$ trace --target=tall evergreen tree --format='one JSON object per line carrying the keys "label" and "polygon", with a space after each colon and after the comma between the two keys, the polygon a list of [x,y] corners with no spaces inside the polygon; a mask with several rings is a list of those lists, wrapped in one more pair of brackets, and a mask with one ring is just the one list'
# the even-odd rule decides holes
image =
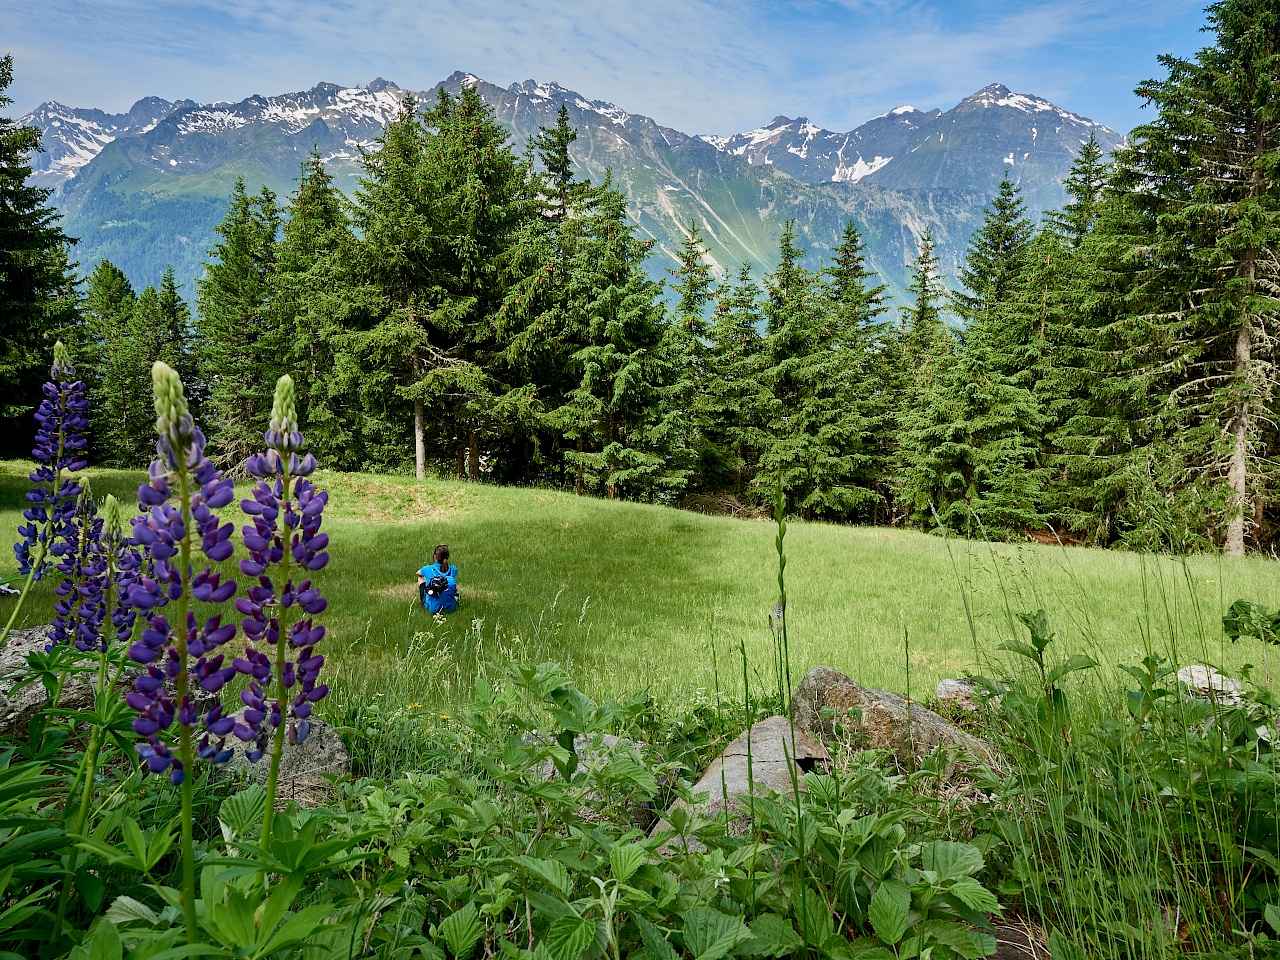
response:
{"label": "tall evergreen tree", "polygon": [[848,221],[831,264],[824,269],[823,307],[830,326],[829,357],[814,371],[819,381],[829,378],[834,398],[826,417],[840,422],[849,461],[843,476],[850,519],[874,520],[887,502],[891,485],[891,461],[895,431],[894,410],[897,399],[893,392],[888,322],[882,319],[886,309],[884,300],[885,286],[867,266],[865,246],[854,222]]}
{"label": "tall evergreen tree", "polygon": [[669,386],[664,390],[661,402],[671,415],[671,428],[683,437],[680,446],[686,451],[687,466],[693,470],[693,484],[702,487],[702,478],[709,471],[714,471],[717,457],[708,440],[711,414],[707,404],[710,354],[708,308],[713,298],[715,282],[712,275],[709,254],[695,219],[691,224],[678,256],[678,267],[667,271],[674,280],[670,287],[677,297],[666,331],[663,353],[670,369]]}
{"label": "tall evergreen tree", "polygon": [[96,265],[88,280],[85,308],[86,323],[85,340],[81,348],[80,367],[94,401],[89,406],[91,424],[90,441],[96,462],[132,464],[122,460],[112,439],[136,412],[134,402],[127,392],[136,386],[135,365],[141,363],[129,338],[130,322],[137,298],[127,276],[105,258]]}
{"label": "tall evergreen tree", "polygon": [[894,350],[895,393],[901,398],[898,416],[899,448],[896,455],[895,514],[918,525],[931,525],[933,509],[943,492],[938,486],[938,477],[948,475],[942,444],[959,416],[949,407],[944,378],[954,358],[954,342],[944,322],[942,310],[946,297],[930,230],[926,230],[920,241],[918,254],[907,290],[909,302],[900,308],[901,326]]}
{"label": "tall evergreen tree", "polygon": [[1243,554],[1248,531],[1259,522],[1269,487],[1277,480],[1271,452],[1276,441],[1273,409],[1277,377],[1274,319],[1280,310],[1280,176],[1280,8],[1266,0],[1220,0],[1207,7],[1208,25],[1217,41],[1190,60],[1162,56],[1167,77],[1142,83],[1136,92],[1158,108],[1158,118],[1132,132],[1130,145],[1119,154],[1119,169],[1142,232],[1135,253],[1143,259],[1128,320],[1131,348],[1141,361],[1143,386],[1163,400],[1149,427],[1156,443],[1146,456],[1162,499],[1179,505],[1192,525],[1198,511],[1201,531],[1220,523],[1222,546],[1229,555]]}
{"label": "tall evergreen tree", "polygon": [[627,220],[625,197],[606,180],[599,190],[591,217],[583,224],[582,235],[570,266],[569,308],[576,329],[582,331],[582,345],[572,359],[579,382],[557,414],[564,433],[573,446],[564,456],[575,472],[577,493],[601,492],[610,498],[671,499],[683,492],[689,474],[677,457],[682,437],[671,427],[671,413],[659,404],[666,368],[659,348],[663,338],[663,310],[658,298],[660,287],[645,276],[642,265],[651,244],[637,239]]}
{"label": "tall evergreen tree", "polygon": [[705,487],[711,491],[729,489],[740,499],[747,494],[755,477],[761,453],[768,443],[768,427],[776,417],[777,404],[764,376],[767,368],[764,339],[760,332],[763,322],[760,300],[761,292],[751,275],[749,263],[740,267],[735,283],[719,288],[710,336],[713,345],[705,403],[709,414],[708,437],[715,461],[703,463]]}
{"label": "tall evergreen tree", "polygon": [[209,442],[223,464],[238,465],[261,446],[262,425],[270,418],[273,384],[288,366],[289,338],[271,304],[272,277],[280,218],[273,193],[264,187],[257,196],[248,196],[242,179],[236,181],[225,218],[214,230],[220,238],[213,247],[203,278],[197,283],[200,343],[198,361],[207,392],[207,421],[214,425]]}
{"label": "tall evergreen tree", "polygon": [[361,452],[358,394],[361,369],[345,346],[352,313],[356,309],[351,292],[357,281],[350,271],[354,240],[342,198],[318,154],[314,153],[303,163],[298,187],[289,201],[274,262],[271,299],[280,327],[289,333],[288,365],[295,380],[299,417],[313,450],[329,464],[344,469],[357,469],[365,462]]}
{"label": "tall evergreen tree", "polygon": [[[65,313],[69,268],[66,246],[73,241],[62,232],[57,212],[46,204],[53,191],[32,185],[29,155],[42,149],[39,130],[20,126],[11,119],[0,117],[0,398],[0,423],[11,421],[0,433],[16,440],[10,454],[30,450],[27,414],[40,402],[40,389],[51,362],[53,343],[68,319]],[[13,104],[6,92],[13,80],[13,56],[0,57],[0,109]],[[9,443],[0,439],[0,447],[9,448]]]}

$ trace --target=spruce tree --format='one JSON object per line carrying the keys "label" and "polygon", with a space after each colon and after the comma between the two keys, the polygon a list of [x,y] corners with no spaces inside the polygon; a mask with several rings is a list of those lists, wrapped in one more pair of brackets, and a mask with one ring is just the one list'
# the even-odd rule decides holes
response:
{"label": "spruce tree", "polygon": [[940,406],[953,420],[946,428],[946,443],[933,452],[935,504],[943,523],[972,535],[1016,536],[1040,521],[1039,507],[1045,475],[1041,464],[1046,420],[1035,391],[1042,332],[1020,302],[1031,231],[1018,190],[1006,175],[969,246],[960,275],[962,290],[955,294],[956,311],[965,325],[955,364],[942,376]]}
{"label": "spruce tree", "polygon": [[314,153],[302,165],[299,185],[289,201],[274,262],[271,299],[279,324],[289,337],[288,364],[295,382],[299,420],[317,457],[340,469],[359,469],[364,461],[360,439],[361,415],[358,400],[360,366],[346,348],[352,313],[357,311],[351,291],[357,284],[350,268],[354,242],[343,200],[318,154]]}
{"label": "spruce tree", "polygon": [[901,326],[894,351],[895,392],[901,398],[898,416],[899,448],[896,454],[895,515],[920,526],[931,526],[934,506],[944,495],[938,479],[951,476],[947,466],[951,429],[959,418],[950,405],[945,380],[954,358],[954,343],[943,319],[942,308],[946,298],[930,230],[924,231],[907,290],[909,302],[900,308]]}
{"label": "spruce tree", "polygon": [[840,475],[846,488],[847,518],[874,522],[887,502],[891,483],[891,457],[894,446],[896,397],[890,386],[892,382],[888,322],[882,318],[887,309],[884,302],[885,286],[867,266],[865,246],[856,225],[848,220],[832,262],[823,271],[823,308],[831,327],[826,360],[814,372],[819,383],[828,379],[833,396],[826,419],[840,424],[849,463]]}
{"label": "spruce tree", "polygon": [[708,309],[714,294],[714,282],[709,261],[709,252],[702,238],[696,221],[692,220],[678,257],[679,267],[666,271],[676,281],[670,286],[677,299],[667,325],[662,351],[670,371],[670,386],[664,390],[661,402],[672,416],[672,429],[683,435],[680,445],[686,452],[686,465],[694,472],[691,481],[696,488],[704,488],[703,477],[710,471],[714,471],[717,457],[708,440],[711,413],[707,405],[710,355]]}
{"label": "spruce tree", "polygon": [[627,221],[626,198],[607,181],[598,190],[591,217],[583,223],[581,238],[570,266],[568,307],[575,327],[582,332],[582,345],[572,359],[578,382],[556,415],[570,447],[564,457],[575,473],[577,493],[600,492],[608,497],[671,500],[683,493],[689,472],[681,462],[682,437],[672,423],[672,412],[659,403],[668,369],[659,349],[664,336],[660,286],[646,277],[642,266],[651,244],[637,239]]}
{"label": "spruce tree", "polygon": [[135,401],[129,392],[138,386],[136,368],[142,361],[129,337],[131,320],[137,298],[125,274],[104,258],[97,264],[89,278],[85,305],[86,339],[81,352],[81,368],[94,401],[90,403],[91,441],[95,461],[119,465],[134,465],[121,451],[131,445],[122,438],[127,435],[137,414]]}
{"label": "spruce tree", "polygon": [[200,344],[197,360],[207,392],[206,419],[211,425],[210,445],[222,463],[237,466],[261,446],[262,425],[270,418],[273,384],[288,366],[288,337],[271,305],[272,277],[280,219],[273,194],[265,186],[257,196],[248,196],[242,179],[236,181],[225,218],[214,230],[220,238],[209,252],[211,259],[197,284]]}
{"label": "spruce tree", "polygon": [[745,263],[740,267],[735,283],[722,286],[718,292],[713,323],[710,330],[712,346],[706,395],[709,446],[715,461],[703,460],[705,488],[712,491],[728,489],[740,500],[750,492],[762,451],[768,444],[770,426],[777,416],[777,404],[764,376],[767,367],[764,339],[760,332],[763,322],[760,300],[761,292],[751,275],[750,265]]}
{"label": "spruce tree", "polygon": [[1277,479],[1272,452],[1276,440],[1273,401],[1278,379],[1272,326],[1280,306],[1280,266],[1274,253],[1280,242],[1280,9],[1266,0],[1220,0],[1207,7],[1208,25],[1217,41],[1188,60],[1161,56],[1167,77],[1140,84],[1137,92],[1159,110],[1155,120],[1134,130],[1128,147],[1118,154],[1119,182],[1128,192],[1140,234],[1132,252],[1140,260],[1126,321],[1130,357],[1140,366],[1138,382],[1161,402],[1141,428],[1153,439],[1140,453],[1159,499],[1192,529],[1220,540],[1227,555],[1242,555],[1248,534],[1260,521],[1268,489]]}
{"label": "spruce tree", "polygon": [[[30,430],[26,415],[40,402],[40,389],[50,366],[53,344],[68,320],[65,309],[70,271],[65,247],[73,241],[61,231],[58,213],[46,204],[53,191],[29,184],[32,170],[28,157],[42,148],[38,129],[18,126],[13,120],[0,116],[0,398],[0,423],[11,421],[0,432],[16,441],[10,454],[28,451]],[[13,101],[6,93],[13,80],[13,58],[8,55],[0,58],[0,110]]]}

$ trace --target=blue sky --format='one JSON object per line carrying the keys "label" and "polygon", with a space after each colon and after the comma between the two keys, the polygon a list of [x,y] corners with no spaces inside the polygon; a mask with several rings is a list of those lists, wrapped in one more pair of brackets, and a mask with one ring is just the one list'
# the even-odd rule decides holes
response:
{"label": "blue sky", "polygon": [[523,79],[552,80],[689,133],[729,134],[762,125],[776,115],[805,116],[828,129],[847,130],[899,104],[946,108],[989,83],[1000,82],[1124,131],[1148,117],[1131,90],[1142,79],[1163,75],[1155,57],[1162,52],[1188,57],[1204,45],[1202,0],[708,0],[376,0],[4,0],[0,7],[0,51],[14,54],[16,77],[10,92],[20,113],[45,100],[120,112],[144,95],[209,102],[306,89],[323,80],[351,86],[382,76],[412,90],[428,87],[459,68],[504,86]]}

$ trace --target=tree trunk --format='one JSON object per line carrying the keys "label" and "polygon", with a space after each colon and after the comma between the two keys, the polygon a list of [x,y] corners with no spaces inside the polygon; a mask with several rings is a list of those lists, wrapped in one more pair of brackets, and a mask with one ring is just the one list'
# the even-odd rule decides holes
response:
{"label": "tree trunk", "polygon": [[[580,457],[577,463],[577,475],[576,492],[578,496],[583,496],[585,491],[584,478],[584,469]],[[583,442],[580,436],[577,439],[577,452],[581,455],[583,448]]]}
{"label": "tree trunk", "polygon": [[[1248,507],[1248,479],[1247,468],[1248,442],[1251,410],[1248,398],[1238,400],[1232,430],[1233,447],[1228,463],[1228,483],[1230,490],[1228,501],[1228,523],[1224,543],[1224,552],[1229,556],[1244,556],[1245,513]],[[1247,317],[1237,332],[1235,351],[1236,370],[1235,377],[1238,385],[1247,386],[1252,354],[1252,332]]]}
{"label": "tree trunk", "polygon": [[470,429],[467,468],[468,479],[473,482],[479,481],[480,475],[478,433],[474,427]]}
{"label": "tree trunk", "polygon": [[456,446],[456,471],[457,479],[461,481],[466,479],[466,445],[460,442]]}
{"label": "tree trunk", "polygon": [[425,464],[426,458],[424,425],[425,415],[423,402],[419,399],[414,399],[415,475],[419,479],[425,478]]}

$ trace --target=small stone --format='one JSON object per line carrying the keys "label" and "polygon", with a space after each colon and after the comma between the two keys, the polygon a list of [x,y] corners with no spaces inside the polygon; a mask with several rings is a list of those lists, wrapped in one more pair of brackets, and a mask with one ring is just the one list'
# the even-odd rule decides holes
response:
{"label": "small stone", "polygon": [[1214,667],[1203,665],[1189,665],[1178,670],[1177,678],[1192,695],[1227,705],[1237,706],[1243,702],[1243,685],[1238,681],[1220,673]]}

